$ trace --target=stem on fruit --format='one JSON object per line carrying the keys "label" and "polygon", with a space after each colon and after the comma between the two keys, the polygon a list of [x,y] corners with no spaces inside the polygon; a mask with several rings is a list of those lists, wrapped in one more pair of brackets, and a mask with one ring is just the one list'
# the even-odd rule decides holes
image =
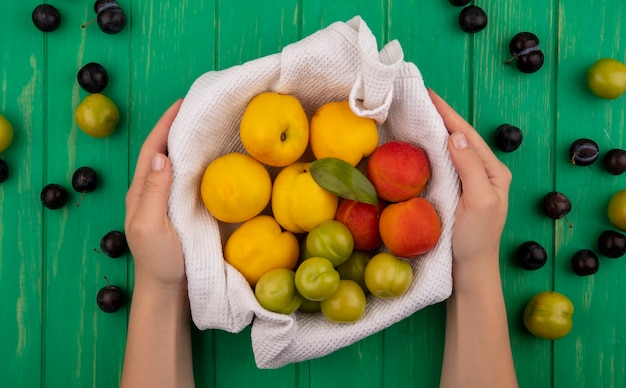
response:
{"label": "stem on fruit", "polygon": [[85,195],[85,192],[82,192],[81,197],[80,196],[78,203],[77,201],[76,207],[80,207],[81,202]]}
{"label": "stem on fruit", "polygon": [[111,284],[106,275],[104,276],[103,276],[106,281],[108,286],[111,286]]}
{"label": "stem on fruit", "polygon": [[97,20],[97,17],[81,25],[81,28],[85,28],[87,26],[91,24]]}
{"label": "stem on fruit", "polygon": [[568,216],[563,216],[563,217],[570,229],[573,229],[573,225],[569,220],[567,217]]}
{"label": "stem on fruit", "polygon": [[519,56],[515,55],[513,56],[506,61],[505,62],[506,65],[508,65],[513,62],[513,61],[517,59],[517,57]]}

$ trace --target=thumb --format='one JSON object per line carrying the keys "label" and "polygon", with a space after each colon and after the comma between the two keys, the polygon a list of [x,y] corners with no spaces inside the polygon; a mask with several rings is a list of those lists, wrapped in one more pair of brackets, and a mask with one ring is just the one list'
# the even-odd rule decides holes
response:
{"label": "thumb", "polygon": [[485,188],[490,186],[490,181],[483,162],[480,156],[471,146],[464,134],[461,132],[455,132],[450,135],[449,139],[448,146],[453,164],[457,170],[462,184],[464,194],[471,196],[475,195],[479,196],[483,193]]}
{"label": "thumb", "polygon": [[157,153],[153,155],[150,166],[151,170],[146,177],[141,195],[137,212],[147,219],[154,217],[156,221],[160,220],[164,214],[167,214],[167,204],[172,178],[172,172],[170,160],[163,154]]}

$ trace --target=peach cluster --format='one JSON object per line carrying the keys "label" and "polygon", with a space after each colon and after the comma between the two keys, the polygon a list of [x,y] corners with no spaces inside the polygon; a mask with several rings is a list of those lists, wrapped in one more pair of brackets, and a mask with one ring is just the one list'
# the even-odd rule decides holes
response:
{"label": "peach cluster", "polygon": [[389,141],[377,147],[369,158],[366,169],[366,175],[373,185],[379,198],[379,207],[344,199],[340,204],[336,216],[337,220],[345,224],[353,235],[356,249],[365,250],[374,250],[383,245],[392,253],[400,257],[409,258],[423,254],[435,247],[441,234],[441,224],[438,214],[432,204],[421,196],[431,176],[431,170],[428,158],[423,149],[411,143],[402,141]]}

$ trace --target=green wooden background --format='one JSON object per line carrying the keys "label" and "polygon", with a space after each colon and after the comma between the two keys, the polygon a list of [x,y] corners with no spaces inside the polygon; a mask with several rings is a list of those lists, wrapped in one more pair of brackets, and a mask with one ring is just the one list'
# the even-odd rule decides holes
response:
{"label": "green wooden background", "polygon": [[[570,142],[579,137],[593,137],[603,151],[626,145],[623,135],[626,123],[626,96],[612,101],[597,99],[586,89],[585,72],[592,62],[603,56],[626,61],[626,3],[622,0],[524,0],[474,1],[489,14],[489,27],[475,35],[462,32],[456,22],[460,9],[443,0],[264,0],[235,2],[215,0],[119,0],[129,17],[129,26],[118,35],[105,35],[95,24],[81,30],[81,24],[94,16],[92,0],[47,0],[62,12],[63,22],[57,31],[45,34],[34,28],[30,14],[40,0],[3,1],[0,17],[0,111],[15,126],[14,144],[0,156],[11,165],[11,177],[0,186],[0,385],[8,387],[116,387],[121,373],[128,309],[107,315],[96,308],[95,294],[105,283],[103,275],[132,292],[132,257],[113,259],[93,251],[108,230],[123,230],[124,198],[141,143],[163,111],[206,71],[222,69],[273,53],[331,23],[361,15],[382,44],[398,38],[408,60],[418,64],[427,85],[435,89],[490,140],[497,125],[507,122],[521,127],[525,135],[523,146],[511,154],[497,153],[513,172],[509,217],[503,238],[501,264],[516,368],[521,387],[626,387],[626,259],[602,259],[599,273],[582,279],[569,270],[569,256],[579,248],[595,248],[596,235],[610,226],[604,211],[612,193],[626,186],[626,175],[615,177],[603,171],[600,162],[588,167],[571,166],[566,153]],[[439,379],[444,333],[444,305],[440,304],[425,309],[390,328],[324,358],[272,370],[259,370],[254,365],[248,329],[238,335],[214,330],[193,333],[196,378],[198,387],[436,387]],[[77,69],[94,60],[109,69],[110,85],[104,92],[118,104],[123,118],[114,136],[96,140],[83,134],[73,122],[73,109],[86,94],[75,82]],[[533,338],[521,325],[521,310],[535,292],[553,289],[567,294],[575,305],[574,329],[568,337],[554,342]],[[522,30],[537,33],[546,57],[545,67],[535,74],[523,74],[506,65],[509,38]],[[560,190],[572,199],[571,229],[542,215],[538,205],[544,192]],[[531,273],[516,266],[512,257],[517,245],[526,240],[540,241],[549,252],[549,264]],[[101,175],[101,186],[76,207],[79,196],[71,191],[70,178],[75,168],[85,165],[95,168]],[[38,200],[41,188],[49,182],[65,185],[72,193],[69,205],[54,212],[43,208]]]}

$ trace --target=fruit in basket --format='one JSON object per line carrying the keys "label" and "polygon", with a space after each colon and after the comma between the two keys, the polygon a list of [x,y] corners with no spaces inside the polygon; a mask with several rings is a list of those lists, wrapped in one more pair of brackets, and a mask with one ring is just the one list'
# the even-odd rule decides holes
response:
{"label": "fruit in basket", "polygon": [[576,274],[580,276],[588,276],[594,274],[598,271],[599,267],[599,261],[597,255],[592,251],[588,249],[582,249],[577,251],[572,255],[571,260],[571,265],[572,271]]}
{"label": "fruit in basket", "polygon": [[379,298],[388,299],[395,298],[404,295],[409,288],[413,278],[413,271],[411,265],[407,262],[390,253],[382,252],[373,256],[367,264],[364,274],[364,278],[367,289],[375,296]]}
{"label": "fruit in basket", "polygon": [[353,252],[354,241],[349,229],[345,225],[338,221],[334,220],[328,220],[323,222],[308,233],[305,240],[307,253],[311,256],[323,257],[331,261],[335,268],[347,260]]}
{"label": "fruit in basket", "polygon": [[366,175],[373,185],[379,197],[390,202],[400,202],[419,195],[423,192],[431,175],[431,169],[427,155],[423,149],[411,143],[402,141],[389,141],[379,146],[372,154],[367,164]]}
{"label": "fruit in basket", "polygon": [[486,14],[484,10],[478,6],[474,5],[470,5],[462,9],[459,15],[458,22],[461,29],[465,32],[474,33],[482,30],[486,27],[488,23],[488,19]]}
{"label": "fruit in basket", "polygon": [[588,86],[592,93],[599,97],[607,99],[615,99],[621,96],[626,90],[626,64],[611,58],[602,58],[593,63],[588,70],[587,75],[587,80]]}
{"label": "fruit in basket", "polygon": [[622,231],[626,231],[626,189],[623,189],[614,194],[611,198],[608,205],[607,209],[607,213],[610,223],[617,228]]}
{"label": "fruit in basket", "polygon": [[246,107],[241,118],[240,127],[240,139],[245,149],[252,157],[265,164],[276,167],[284,167],[297,161],[304,153],[309,141],[309,121],[298,99],[291,95],[281,94],[274,92],[263,92],[253,97]]}
{"label": "fruit in basket", "polygon": [[594,141],[590,139],[586,138],[581,138],[572,142],[569,149],[569,155],[571,163],[575,165],[582,166],[589,166],[597,160],[599,156],[599,149],[598,144]]}
{"label": "fruit in basket", "polygon": [[433,249],[439,240],[441,233],[441,221],[435,208],[428,200],[422,197],[416,197],[409,200],[388,205],[381,213],[379,222],[382,241],[390,252],[400,257],[409,258],[423,254]]}
{"label": "fruit in basket", "polygon": [[321,311],[320,302],[321,301],[312,301],[305,298],[303,298],[300,306],[297,310],[306,313],[314,313],[319,312]]}
{"label": "fruit in basket", "polygon": [[57,8],[49,4],[40,4],[33,10],[32,15],[32,20],[36,28],[43,32],[51,32],[56,30],[60,26],[61,20],[61,15]]}
{"label": "fruit in basket", "polygon": [[295,287],[295,271],[283,268],[278,268],[267,272],[261,276],[256,285],[254,290],[255,296],[260,305],[267,310],[278,313],[289,315],[298,309],[302,303],[303,299]]}
{"label": "fruit in basket", "polygon": [[626,236],[623,234],[613,230],[605,230],[598,236],[597,243],[598,252],[602,255],[609,258],[618,258],[623,256],[626,252]]}
{"label": "fruit in basket", "polygon": [[77,82],[82,89],[90,93],[99,93],[105,89],[108,85],[108,73],[104,67],[98,63],[94,62],[90,62],[83,66],[77,73]]}
{"label": "fruit in basket", "polygon": [[120,113],[115,103],[108,97],[99,93],[91,93],[85,97],[82,101],[76,108],[74,114],[75,121],[80,129],[87,134],[93,137],[102,138],[110,136],[115,130],[120,118]]}
{"label": "fruit in basket", "polygon": [[229,236],[223,249],[224,259],[242,274],[249,284],[254,287],[263,274],[278,268],[292,269],[296,266],[299,255],[299,245],[295,236],[287,231],[283,231],[275,219],[267,215],[259,215],[243,223]]}
{"label": "fruit in basket", "polygon": [[202,201],[207,209],[213,217],[220,221],[230,223],[238,223],[248,220],[262,212],[269,203],[272,190],[271,178],[265,166],[250,156],[242,153],[232,152],[219,157],[210,162],[206,168],[201,181],[200,190]]}
{"label": "fruit in basket", "polygon": [[359,284],[366,293],[369,292],[365,283],[365,269],[372,256],[370,253],[362,251],[355,250],[345,262],[336,267],[341,279],[353,280]]}
{"label": "fruit in basket", "polygon": [[338,204],[338,197],[318,185],[312,177],[309,167],[309,163],[297,162],[282,169],[275,178],[271,196],[271,204],[274,217],[283,228],[294,233],[300,233],[309,232],[324,221],[334,219]]}
{"label": "fruit in basket", "polygon": [[355,250],[369,251],[379,248],[382,243],[379,227],[379,217],[384,206],[381,200],[378,206],[348,199],[342,199],[336,212],[335,219],[345,225],[353,236]]}
{"label": "fruit in basket", "polygon": [[626,150],[615,148],[617,149],[611,149],[604,154],[603,160],[603,164],[607,172],[613,175],[620,175],[626,172]]}
{"label": "fruit in basket", "polygon": [[517,69],[524,73],[533,73],[539,70],[543,66],[544,60],[544,55],[539,46],[539,39],[534,33],[528,32],[520,32],[513,36],[509,43],[509,50],[512,57],[505,62],[507,65],[515,61]]}
{"label": "fruit in basket", "polygon": [[523,323],[530,333],[540,338],[552,340],[560,339],[568,334],[572,328],[572,316],[574,313],[574,307],[571,301],[564,295],[558,292],[552,291],[544,291],[535,295],[530,299],[525,308],[523,314]]}
{"label": "fruit in basket", "polygon": [[295,279],[295,284],[298,291],[304,298],[313,301],[321,301],[333,295],[338,289],[340,281],[340,276],[328,259],[320,257],[311,257],[302,261],[296,270]]}
{"label": "fruit in basket", "polygon": [[348,100],[325,103],[314,114],[310,122],[310,143],[312,151],[317,159],[330,158],[338,158],[354,166],[358,164],[362,158],[370,155],[378,145],[378,129],[375,121],[370,118],[358,116],[351,109]]}
{"label": "fruit in basket", "polygon": [[4,116],[0,114],[0,153],[4,152],[11,144],[13,140],[14,136],[14,130],[11,124]]}
{"label": "fruit in basket", "polygon": [[340,280],[338,288],[334,294],[320,302],[320,308],[323,315],[327,320],[337,323],[350,323],[358,321],[364,315],[366,308],[366,297],[364,292],[360,286],[355,282],[351,280]]}

